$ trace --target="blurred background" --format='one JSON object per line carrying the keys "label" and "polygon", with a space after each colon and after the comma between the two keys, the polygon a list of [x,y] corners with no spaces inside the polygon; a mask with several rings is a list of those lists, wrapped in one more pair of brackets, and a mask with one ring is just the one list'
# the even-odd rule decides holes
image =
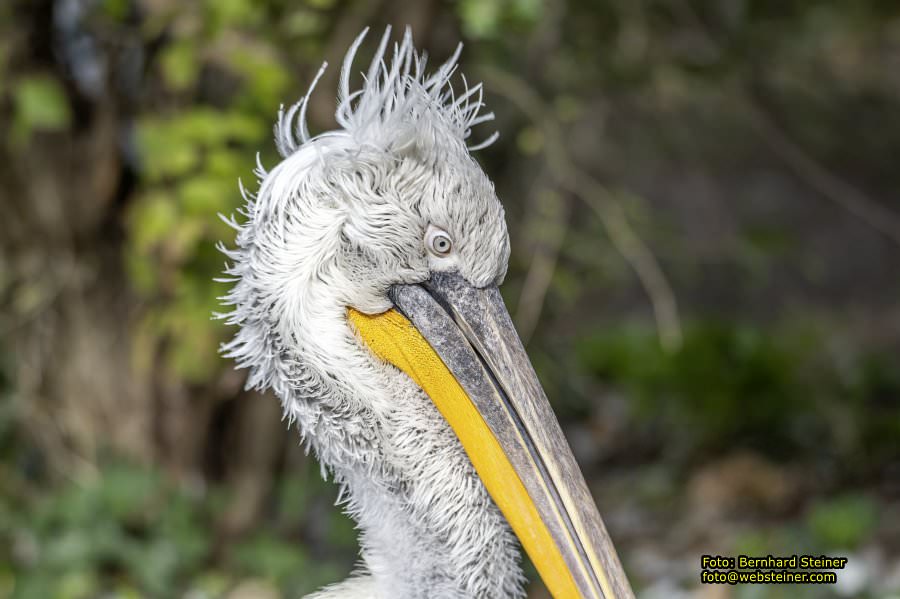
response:
{"label": "blurred background", "polygon": [[[308,0],[4,0],[0,10],[0,598],[292,598],[348,575],[357,556],[353,524],[333,506],[337,494],[282,420],[277,400],[241,390],[244,376],[216,354],[230,330],[210,318],[225,287],[212,281],[224,264],[213,243],[234,235],[216,216],[239,206],[238,177],[252,189],[255,154],[267,168],[278,161],[270,135],[278,107],[303,94],[323,59],[332,65],[311,101],[312,131],[332,129],[339,59],[363,26],[412,25],[417,42],[439,61],[464,40],[463,72],[484,82],[497,122],[476,132],[476,139],[499,129],[500,141],[478,155],[507,208],[514,249],[504,295],[641,597],[899,597],[900,581],[900,8],[895,1],[713,0]],[[704,587],[699,584],[700,554],[780,554],[845,554],[851,560],[834,587]],[[531,599],[548,597],[539,581],[528,587]]]}

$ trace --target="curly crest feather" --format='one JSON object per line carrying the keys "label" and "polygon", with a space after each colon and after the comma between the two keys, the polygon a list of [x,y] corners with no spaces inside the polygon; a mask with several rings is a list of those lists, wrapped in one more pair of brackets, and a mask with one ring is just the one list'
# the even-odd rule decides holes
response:
{"label": "curly crest feather", "polygon": [[[458,45],[453,55],[432,74],[426,75],[427,53],[416,54],[413,44],[411,30],[407,28],[400,44],[394,44],[390,65],[384,60],[392,28],[387,27],[363,80],[362,88],[351,92],[350,81],[352,66],[358,50],[368,32],[368,27],[355,40],[345,57],[341,72],[336,121],[345,133],[361,146],[366,144],[394,151],[403,151],[405,144],[417,144],[417,149],[426,153],[438,151],[441,145],[456,142],[463,143],[471,137],[472,127],[494,119],[494,113],[480,114],[484,105],[482,83],[470,86],[462,75],[463,88],[458,96],[451,82],[462,47]],[[281,109],[275,127],[275,139],[280,155],[287,157],[312,140],[307,127],[306,116],[309,99],[327,66],[324,62],[303,98],[287,110]],[[495,132],[485,140],[467,148],[473,151],[489,146],[499,137]]]}

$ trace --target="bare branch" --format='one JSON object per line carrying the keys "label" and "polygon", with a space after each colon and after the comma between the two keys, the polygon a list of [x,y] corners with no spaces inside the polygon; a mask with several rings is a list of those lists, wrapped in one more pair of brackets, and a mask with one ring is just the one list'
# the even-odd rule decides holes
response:
{"label": "bare branch", "polygon": [[554,180],[560,188],[576,195],[598,215],[613,245],[634,271],[651,301],[661,346],[667,351],[677,350],[682,344],[682,331],[675,295],[655,256],[632,228],[621,205],[610,191],[587,172],[577,167],[569,155],[560,126],[542,99],[524,82],[514,76],[495,68],[483,68],[483,79],[490,82],[490,89],[506,98],[518,107],[536,126],[540,127],[545,136],[547,165]]}
{"label": "bare branch", "polygon": [[811,187],[828,199],[846,210],[855,217],[900,245],[900,216],[885,208],[870,198],[858,188],[831,172],[820,164],[800,146],[792,140],[768,113],[761,103],[748,94],[747,99],[747,111],[757,131],[769,147],[794,173]]}
{"label": "bare branch", "polygon": [[547,292],[551,284],[567,229],[569,211],[566,199],[560,194],[548,190],[544,193],[552,194],[561,206],[553,211],[540,210],[538,215],[547,234],[542,237],[535,246],[531,262],[525,278],[516,309],[515,321],[520,336],[524,344],[527,344],[533,334],[542,312]]}

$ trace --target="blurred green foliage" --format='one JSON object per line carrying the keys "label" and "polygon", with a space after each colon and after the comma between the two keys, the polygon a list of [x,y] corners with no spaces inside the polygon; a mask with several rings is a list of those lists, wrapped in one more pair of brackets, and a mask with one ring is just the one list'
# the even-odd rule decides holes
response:
{"label": "blurred green foliage", "polygon": [[[208,316],[219,308],[218,299],[228,288],[211,280],[221,273],[224,258],[214,248],[215,242],[232,240],[234,233],[217,216],[232,214],[242,203],[237,183],[241,179],[252,189],[256,183],[252,172],[258,150],[269,160],[274,150],[268,140],[276,107],[289,99],[290,67],[277,48],[277,38],[269,38],[260,3],[230,0],[205,3],[201,30],[176,36],[161,54],[159,65],[163,83],[171,94],[197,93],[201,82],[197,75],[205,68],[221,69],[218,75],[234,82],[223,107],[218,100],[180,105],[176,110],[142,115],[137,122],[137,142],[144,183],[128,214],[130,233],[124,259],[137,289],[152,303],[137,341],[137,353],[147,363],[161,335],[167,341],[166,362],[174,375],[196,382],[207,380],[222,364],[217,355],[217,345],[228,331]],[[257,34],[255,45],[223,43],[230,27]],[[213,65],[207,58],[210,46],[220,48]]]}
{"label": "blurred green foliage", "polygon": [[855,550],[875,531],[878,522],[879,506],[873,499],[862,494],[856,493],[816,501],[811,507],[807,516],[808,525],[817,542],[815,546],[830,550]]}
{"label": "blurred green foliage", "polygon": [[169,487],[162,478],[147,470],[116,465],[105,469],[100,479],[83,484],[69,484],[55,493],[32,500],[1,505],[0,536],[3,540],[1,563],[8,564],[4,577],[14,580],[15,598],[71,598],[96,596],[100,590],[139,590],[151,596],[162,596],[179,578],[196,571],[210,552],[210,540],[204,537],[205,526],[201,514],[186,496]]}
{"label": "blurred green foliage", "polygon": [[250,144],[262,144],[265,128],[262,121],[239,111],[224,112],[206,108],[199,108],[170,118],[147,117],[139,122],[137,139],[146,170],[147,185],[131,207],[128,220],[131,233],[125,257],[129,272],[138,290],[148,298],[158,300],[145,317],[147,321],[142,329],[149,334],[138,339],[149,345],[145,351],[150,352],[157,336],[162,335],[171,340],[167,360],[174,374],[195,381],[207,380],[218,364],[217,346],[224,328],[209,318],[227,287],[212,280],[222,268],[223,257],[213,248],[216,242],[234,234],[218,217],[218,213],[229,214],[238,206],[237,177],[252,178]]}
{"label": "blurred green foliage", "polygon": [[[541,2],[537,0],[461,0],[437,8],[442,35],[467,39],[466,61],[501,67],[527,80],[552,108],[552,118],[594,135],[585,157],[596,171],[612,176],[634,163],[651,170],[657,161],[702,159],[714,173],[750,168],[759,158],[727,109],[734,98],[721,92],[765,77],[792,136],[824,164],[845,165],[874,188],[896,189],[895,136],[885,133],[897,125],[892,63],[875,60],[900,40],[896,4],[882,0],[803,2]],[[574,419],[587,420],[606,390],[626,395],[628,442],[650,444],[660,458],[651,473],[631,486],[630,497],[644,509],[671,507],[680,484],[671,471],[744,446],[776,460],[836,464],[837,475],[803,503],[798,517],[739,535],[734,550],[762,554],[804,547],[812,551],[861,549],[875,534],[886,509],[877,493],[847,489],[873,482],[886,464],[895,462],[900,429],[900,368],[892,348],[838,339],[843,312],[758,321],[706,315],[704,304],[684,302],[684,344],[674,352],[663,351],[649,317],[583,328],[595,305],[583,305],[592,290],[631,286],[632,270],[609,245],[603,224],[574,208],[547,295],[554,309],[576,323],[577,331],[538,330],[530,351],[551,396]],[[150,7],[137,27],[131,0],[105,0],[93,4],[88,26],[100,37],[155,47],[134,111],[137,186],[125,204],[122,262],[140,303],[132,336],[135,360],[147,370],[164,363],[160,377],[212,388],[231,367],[219,358],[216,346],[231,333],[211,316],[228,286],[213,281],[225,261],[213,244],[233,239],[233,232],[217,218],[239,208],[238,178],[252,191],[257,151],[265,167],[277,162],[270,131],[278,106],[300,97],[345,19],[353,30],[363,3],[212,0]],[[196,489],[146,465],[105,460],[91,479],[49,481],[20,427],[10,362],[16,350],[0,341],[0,598],[171,597],[174,589],[214,598],[245,578],[264,577],[293,597],[345,576],[356,551],[353,523],[329,504],[335,490],[312,469],[281,476],[256,530],[231,542],[215,536],[232,492],[215,479]],[[481,155],[505,196],[516,241],[543,242],[566,194],[543,187],[524,189],[547,160],[545,138],[538,123],[523,122],[515,106],[499,104],[504,136],[497,148]],[[0,115],[10,124],[2,140],[18,148],[43,134],[73,129],[75,112],[62,76],[45,68],[10,68],[17,21],[10,4],[0,3]],[[740,222],[731,256],[719,257],[749,290],[766,288],[776,262],[789,263],[803,248],[792,222]],[[710,267],[673,240],[673,230],[635,189],[615,193],[640,235],[672,257],[663,269],[688,290],[705,287],[698,273]],[[46,297],[25,284],[14,293],[17,312],[28,313]],[[512,261],[508,297],[530,266],[521,242]],[[762,203],[765,190],[735,189],[736,205]],[[797,275],[817,282],[829,266],[818,257]],[[745,589],[738,597],[793,596],[795,589]],[[624,126],[629,119],[648,122],[643,138]],[[0,295],[6,293],[9,274],[0,260]],[[572,148],[585,140],[574,130]],[[518,198],[537,197],[533,207]]]}
{"label": "blurred green foliage", "polygon": [[469,37],[474,39],[495,38],[504,33],[517,29],[529,29],[541,18],[543,7],[541,0],[491,0],[487,1],[471,0],[461,0],[458,5],[458,12],[464,33]]}
{"label": "blurred green foliage", "polygon": [[71,118],[69,105],[64,92],[57,80],[48,75],[36,75],[18,79],[13,89],[15,115],[10,133],[13,143],[23,143],[34,130],[58,130],[68,126]]}
{"label": "blurred green foliage", "polygon": [[636,416],[653,426],[663,440],[673,438],[667,431],[691,431],[677,436],[690,454],[747,446],[774,457],[784,458],[793,455],[838,452],[852,463],[865,462],[873,451],[890,451],[900,434],[900,412],[880,404],[880,397],[900,395],[900,379],[881,353],[842,356],[843,363],[821,351],[826,338],[816,328],[788,325],[761,330],[758,326],[708,320],[686,326],[683,346],[672,353],[662,350],[654,330],[638,325],[606,329],[583,336],[576,350],[583,368],[592,376],[622,390],[635,400]]}
{"label": "blurred green foliage", "polygon": [[275,509],[256,532],[235,541],[215,537],[216,523],[229,499],[229,490],[217,487],[205,489],[176,485],[167,477],[145,466],[118,462],[105,464],[96,479],[59,485],[49,493],[8,495],[0,494],[0,597],[15,599],[78,599],[102,596],[163,598],[172,597],[173,589],[181,589],[192,597],[218,597],[242,580],[259,576],[274,583],[287,597],[305,593],[347,575],[355,546],[355,533],[348,518],[335,510],[325,510],[324,526],[331,548],[343,548],[343,553],[313,556],[303,548],[307,530],[324,506],[315,507],[324,486],[315,469],[283,478]]}

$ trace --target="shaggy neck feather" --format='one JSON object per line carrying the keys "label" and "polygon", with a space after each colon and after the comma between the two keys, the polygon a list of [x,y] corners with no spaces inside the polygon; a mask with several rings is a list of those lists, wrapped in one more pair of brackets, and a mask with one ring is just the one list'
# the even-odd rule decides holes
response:
{"label": "shaggy neck feather", "polygon": [[360,343],[346,318],[346,309],[323,281],[323,287],[307,294],[304,310],[315,317],[296,319],[300,326],[295,338],[302,343],[294,352],[295,370],[304,371],[287,397],[283,398],[286,413],[293,419],[323,465],[333,472],[350,515],[357,521],[361,529],[360,542],[364,565],[379,597],[427,598],[505,598],[522,596],[517,544],[503,518],[490,498],[454,434],[424,392],[395,367],[382,363]]}

